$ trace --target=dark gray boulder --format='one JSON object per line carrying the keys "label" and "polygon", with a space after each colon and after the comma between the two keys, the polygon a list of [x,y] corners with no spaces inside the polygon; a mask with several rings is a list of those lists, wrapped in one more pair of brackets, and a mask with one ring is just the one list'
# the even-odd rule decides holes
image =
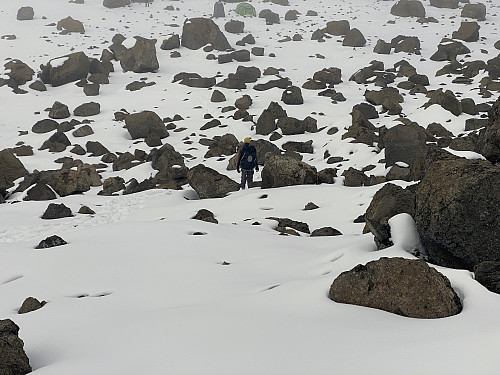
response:
{"label": "dark gray boulder", "polygon": [[51,203],[49,205],[44,213],[41,218],[44,219],[56,219],[68,217],[72,217],[73,215],[70,208],[69,208],[63,204],[59,204]]}
{"label": "dark gray boulder", "polygon": [[59,125],[59,123],[54,120],[50,119],[43,119],[34,124],[31,130],[33,133],[40,134],[47,133],[53,131],[57,129]]}
{"label": "dark gray boulder", "polygon": [[84,103],[79,106],[75,108],[73,113],[75,116],[86,117],[92,116],[96,115],[100,113],[100,104],[96,102],[87,102],[89,103]]}
{"label": "dark gray boulder", "polygon": [[458,8],[459,2],[459,0],[430,0],[430,5],[439,8],[445,8],[454,9]]}
{"label": "dark gray boulder", "polygon": [[157,134],[161,138],[169,137],[168,131],[165,125],[162,120],[155,112],[151,111],[143,111],[143,112],[127,115],[125,119],[126,128],[132,138],[132,139],[145,138],[149,135],[153,133]]}
{"label": "dark gray boulder", "polygon": [[425,130],[416,124],[409,125],[399,124],[389,129],[382,139],[385,147],[385,164],[387,168],[394,165],[398,162],[403,162],[411,166],[417,157],[426,148],[426,139]]}
{"label": "dark gray boulder", "polygon": [[191,218],[193,219],[207,222],[211,223],[218,224],[218,220],[214,217],[214,214],[210,211],[206,209],[201,209]]}
{"label": "dark gray boulder", "polygon": [[458,116],[462,113],[462,108],[460,100],[459,101],[451,90],[444,91],[441,89],[431,91],[426,95],[430,100],[422,106],[427,109],[430,106],[435,104],[439,105],[446,110],[452,113],[453,115]]}
{"label": "dark gray boulder", "polygon": [[50,187],[45,184],[41,183],[37,183],[31,188],[27,191],[27,194],[23,200],[28,201],[43,201],[56,199],[57,197],[56,195]]}
{"label": "dark gray boulder", "polygon": [[45,301],[41,301],[41,302],[37,299],[33,297],[27,297],[18,311],[18,314],[23,314],[31,312],[39,309],[43,307],[46,303]]}
{"label": "dark gray boulder", "polygon": [[313,237],[331,236],[335,236],[342,235],[342,233],[336,229],[332,227],[323,227],[312,231],[310,236]]}
{"label": "dark gray boulder", "polygon": [[291,86],[286,88],[284,92],[282,94],[281,101],[288,105],[300,105],[304,103],[304,101],[300,87],[295,86]]}
{"label": "dark gray boulder", "polygon": [[103,190],[98,193],[100,195],[109,196],[122,190],[125,189],[125,180],[121,177],[118,176],[114,177],[110,177],[104,180],[103,185]]}
{"label": "dark gray boulder", "polygon": [[29,359],[24,350],[24,342],[18,337],[19,327],[13,321],[9,319],[0,320],[0,374],[5,375],[23,375],[32,372],[32,369],[29,363]]}
{"label": "dark gray boulder", "polygon": [[288,152],[307,153],[312,154],[314,150],[312,145],[313,141],[309,140],[310,141],[303,142],[293,141],[285,142],[282,146],[283,149]]}
{"label": "dark gray boulder", "polygon": [[256,128],[256,134],[267,135],[271,133],[277,129],[276,120],[287,116],[286,112],[279,104],[275,102],[271,102],[268,107],[268,108],[264,110],[260,116],[257,121]]}
{"label": "dark gray boulder", "polygon": [[72,82],[78,81],[87,77],[90,69],[90,59],[86,56],[84,52],[77,52],[71,54],[53,59],[50,60],[47,65],[42,67],[41,80],[46,84],[50,84],[54,87],[60,86]]}
{"label": "dark gray boulder", "polygon": [[461,13],[461,17],[464,18],[469,18],[476,19],[480,21],[484,21],[486,18],[486,13],[487,13],[485,4],[481,3],[471,4],[472,3],[468,3],[463,6]]}
{"label": "dark gray boulder", "polygon": [[479,150],[482,155],[492,163],[498,163],[500,160],[500,97],[494,104],[491,108],[488,113],[488,123],[485,130],[480,133],[479,146]]}
{"label": "dark gray boulder", "polygon": [[42,171],[38,177],[38,182],[51,186],[58,195],[63,196],[82,193],[90,190],[90,186],[98,186],[98,181],[95,180],[99,178],[95,170],[95,167],[91,168],[87,168],[83,166],[79,166],[77,170],[69,169],[65,169],[50,171]]}
{"label": "dark gray boulder", "polygon": [[465,268],[472,270],[474,266],[484,261],[500,261],[500,250],[498,246],[500,239],[500,233],[497,229],[500,224],[500,193],[497,187],[500,182],[500,170],[487,161],[475,160],[457,159],[436,161],[431,165],[420,183],[416,193],[415,218],[419,234],[432,262],[446,267]]}
{"label": "dark gray boulder", "polygon": [[113,9],[114,8],[124,7],[129,5],[131,4],[131,0],[103,0],[103,5],[104,7]]}
{"label": "dark gray boulder", "polygon": [[30,6],[24,6],[19,9],[17,13],[16,19],[19,20],[23,21],[24,20],[32,20],[34,17],[34,9]]}
{"label": "dark gray boulder", "polygon": [[40,242],[35,248],[38,249],[42,249],[60,246],[67,244],[67,242],[60,237],[56,235],[55,235],[48,237]]}
{"label": "dark gray boulder", "polygon": [[70,114],[68,106],[58,101],[55,101],[51,108],[49,112],[49,117],[52,119],[62,119],[70,117],[71,114]]}
{"label": "dark gray boulder", "polygon": [[185,21],[183,26],[183,30],[181,38],[181,45],[184,47],[195,50],[200,48],[208,44],[212,45],[217,51],[223,51],[231,48],[231,47],[224,34],[220,30],[218,26],[211,19],[199,18],[192,18]]}
{"label": "dark gray boulder", "polygon": [[425,17],[426,12],[425,8],[421,2],[417,0],[400,0],[392,6],[390,13],[395,16],[404,17]]}
{"label": "dark gray boulder", "polygon": [[500,261],[486,261],[480,263],[474,267],[474,276],[477,281],[484,286],[490,291],[495,293],[500,294]]}
{"label": "dark gray boulder", "polygon": [[180,47],[180,36],[177,34],[173,34],[175,35],[172,35],[168,38],[164,40],[163,41],[161,47],[160,45],[160,49],[165,50],[170,50],[175,49]]}
{"label": "dark gray boulder", "polygon": [[85,29],[83,24],[81,21],[73,19],[73,18],[69,16],[63,19],[62,19],[57,23],[56,28],[61,31],[61,34],[67,34],[72,32],[85,34]]}
{"label": "dark gray boulder", "polygon": [[224,27],[225,31],[226,31],[233,34],[238,34],[243,33],[244,29],[244,23],[243,21],[235,20],[231,20],[225,24]]}
{"label": "dark gray boulder", "polygon": [[365,38],[359,29],[356,28],[352,28],[354,29],[349,30],[345,36],[342,44],[343,46],[354,47],[362,47],[366,45],[366,40]]}
{"label": "dark gray boulder", "polygon": [[288,157],[277,155],[271,155],[266,161],[263,169],[261,173],[262,179],[262,188],[271,188],[287,186],[312,184],[316,184],[318,180],[316,168],[301,161]]}
{"label": "dark gray boulder", "polygon": [[410,189],[404,189],[399,186],[389,183],[387,183],[375,194],[365,214],[366,225],[368,230],[374,235],[374,239],[379,249],[381,249],[392,246],[390,227],[387,221],[394,216],[401,213],[407,213],[414,217],[415,194]]}
{"label": "dark gray boulder", "polygon": [[17,59],[13,59],[4,64],[6,70],[6,74],[9,78],[8,82],[7,82],[10,87],[15,87],[20,85],[24,85],[27,82],[32,80],[34,75],[35,71],[22,61]]}
{"label": "dark gray boulder", "polygon": [[430,58],[431,60],[436,61],[452,61],[456,60],[458,55],[466,54],[470,53],[470,49],[460,42],[444,38],[438,46],[438,50]]}
{"label": "dark gray boulder", "polygon": [[342,20],[338,21],[328,21],[325,29],[324,32],[336,36],[341,36],[345,35],[349,32],[350,28],[350,26],[349,21],[345,20]]}
{"label": "dark gray boulder", "polygon": [[56,152],[54,153],[65,151],[67,147],[67,146],[71,145],[71,143],[68,138],[64,133],[55,131],[56,132],[51,135],[48,140],[45,141],[39,149],[39,150],[43,150],[48,149],[50,153],[51,152]]}
{"label": "dark gray boulder", "polygon": [[156,39],[147,39],[139,36],[135,36],[136,41],[134,46],[126,50],[120,58],[120,64],[124,72],[131,71],[138,73],[155,72],[159,69],[159,65],[156,53]]}
{"label": "dark gray boulder", "polygon": [[428,266],[424,261],[399,258],[382,258],[363,265],[358,265],[351,270],[344,272],[337,277],[332,284],[329,293],[329,298],[336,302],[375,308],[399,315],[413,318],[426,319],[434,319],[447,317],[455,315],[462,311],[462,304],[459,297],[453,289],[449,280],[435,269]]}
{"label": "dark gray boulder", "polygon": [[188,171],[187,175],[188,183],[195,191],[200,199],[215,198],[221,198],[234,191],[238,191],[240,186],[238,182],[234,181],[228,177],[219,173],[216,171],[201,164],[199,164]]}
{"label": "dark gray boulder", "polygon": [[277,120],[277,127],[281,130],[283,135],[289,135],[304,134],[306,130],[306,124],[302,121],[298,119],[291,117],[283,117]]}
{"label": "dark gray boulder", "polygon": [[187,184],[187,177],[188,169],[185,165],[184,158],[180,153],[176,151],[174,147],[167,143],[155,152],[152,158],[152,168],[159,171],[154,178],[152,182],[160,185],[160,187],[175,189],[181,189],[183,185]]}
{"label": "dark gray boulder", "polygon": [[11,149],[5,149],[0,151],[0,195],[5,196],[6,189],[14,186],[14,181],[29,174],[28,172],[22,163],[14,154]]}
{"label": "dark gray boulder", "polygon": [[452,38],[462,40],[468,42],[475,42],[479,40],[479,31],[480,27],[478,23],[474,21],[475,22],[462,22],[460,27],[458,31],[452,33]]}
{"label": "dark gray boulder", "polygon": [[371,104],[376,105],[381,105],[386,112],[390,115],[400,114],[402,110],[400,103],[404,102],[404,98],[402,96],[399,92],[397,88],[391,87],[385,87],[378,91],[374,90],[367,90],[365,93],[365,97],[367,101]]}

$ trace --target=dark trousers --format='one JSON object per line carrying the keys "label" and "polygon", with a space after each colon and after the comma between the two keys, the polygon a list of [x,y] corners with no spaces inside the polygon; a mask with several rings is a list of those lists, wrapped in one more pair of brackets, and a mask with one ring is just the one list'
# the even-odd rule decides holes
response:
{"label": "dark trousers", "polygon": [[241,189],[245,189],[245,185],[249,186],[248,187],[248,188],[252,187],[253,180],[253,176],[254,172],[253,169],[249,170],[242,169],[241,172],[241,182],[240,187]]}

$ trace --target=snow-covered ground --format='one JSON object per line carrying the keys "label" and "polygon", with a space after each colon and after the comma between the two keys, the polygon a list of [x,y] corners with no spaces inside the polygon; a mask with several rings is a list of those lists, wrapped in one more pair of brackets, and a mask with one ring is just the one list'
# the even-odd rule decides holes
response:
{"label": "snow-covered ground", "polygon": [[[414,257],[405,251],[418,240],[404,215],[392,219],[394,246],[377,252],[371,233],[363,235],[363,225],[352,222],[365,211],[379,186],[351,188],[343,186],[342,176],[333,185],[301,186],[262,190],[256,188],[232,193],[224,199],[196,200],[189,185],[182,190],[153,190],[131,195],[106,197],[97,195],[98,187],[84,194],[57,198],[75,213],[74,217],[54,220],[40,219],[49,202],[22,201],[24,193],[14,194],[0,209],[0,319],[10,318],[17,323],[35,374],[45,375],[74,374],[270,374],[493,374],[498,372],[500,343],[500,298],[480,285],[469,271],[436,268],[449,278],[465,307],[459,315],[437,320],[411,319],[368,308],[338,304],[328,299],[328,290],[337,274],[380,257]],[[94,135],[79,139],[67,134],[73,144],[96,139],[113,152],[151,149],[144,143],[133,142],[121,123],[113,120],[115,112],[123,108],[130,113],[153,109],[161,118],[178,114],[185,118],[176,125],[187,128],[164,139],[180,152],[194,155],[185,161],[188,168],[202,163],[238,181],[238,172],[225,170],[230,157],[204,159],[207,148],[198,143],[201,138],[232,133],[238,138],[269,139],[255,134],[249,122],[236,121],[220,110],[247,92],[254,100],[249,112],[257,118],[271,101],[280,101],[282,89],[265,91],[220,89],[228,97],[225,103],[211,103],[211,90],[191,88],[171,82],[177,72],[195,72],[206,77],[234,73],[239,63],[222,64],[207,60],[204,50],[179,49],[180,59],[158,48],[168,35],[181,32],[185,18],[211,16],[213,2],[208,0],[154,1],[148,9],[141,4],[110,10],[103,7],[101,0],[86,0],[84,4],[69,3],[65,0],[0,0],[0,36],[16,34],[16,40],[0,39],[0,60],[20,59],[36,70],[51,59],[79,50],[98,59],[115,34],[156,38],[160,69],[155,73],[123,73],[118,62],[98,97],[87,97],[72,83],[40,93],[27,88],[28,94],[15,95],[8,86],[0,87],[0,150],[21,142],[33,146],[35,155],[20,158],[28,171],[60,168],[54,160],[66,156],[76,157],[68,151],[56,154],[37,150],[48,137],[29,131],[57,99],[72,110],[83,102],[98,101],[102,112],[91,118]],[[329,136],[325,131],[285,137],[274,143],[313,140],[314,154],[305,154],[304,161],[320,170],[330,166],[324,158],[325,151],[346,160],[333,166],[340,170],[376,165],[369,174],[385,175],[382,150],[340,139],[351,122],[350,113],[353,105],[362,102],[365,90],[377,88],[350,82],[348,77],[377,58],[388,68],[404,58],[431,79],[430,90],[444,87],[480,103],[486,102],[475,88],[483,75],[476,76],[472,87],[451,83],[454,77],[434,75],[446,63],[429,60],[442,37],[449,37],[460,26],[460,9],[437,9],[425,4],[427,13],[440,23],[421,25],[413,18],[405,19],[389,15],[393,1],[345,0],[290,0],[290,8],[253,0],[257,12],[268,7],[282,16],[280,25],[266,26],[263,18],[242,18],[231,12],[237,4],[226,4],[226,19],[215,19],[221,30],[231,17],[245,22],[245,35],[226,34],[231,46],[249,32],[256,38],[256,46],[265,47],[265,57],[254,57],[246,66],[283,68],[286,77],[299,87],[319,69],[341,67],[343,83],[334,87],[348,99],[335,105],[315,91],[303,90],[305,105],[284,107],[294,118],[316,117],[319,128],[337,126],[341,131]],[[407,96],[403,105],[403,114],[423,127],[438,121],[455,135],[464,134],[466,114],[457,117],[435,105],[423,110],[425,95]],[[499,53],[492,45],[499,39],[500,5],[495,1],[486,2],[489,16],[481,23],[480,42],[464,43],[472,50],[466,61],[491,59]],[[330,21],[345,19],[362,31],[368,42],[364,48],[343,47],[336,36],[321,43],[309,40],[313,31]],[[344,234],[336,237],[283,236],[272,229],[277,222],[265,218],[273,216],[307,222],[312,230],[330,225]],[[421,38],[422,55],[395,54],[379,55],[371,53],[378,39],[388,41],[400,34]],[[156,172],[146,163],[126,171],[113,172],[110,168],[101,174],[103,179],[113,176],[143,180]],[[84,22],[86,34],[60,35],[54,25],[67,15]],[[48,302],[42,309],[20,316],[16,311],[28,295]],[[69,244],[44,250],[33,249],[43,239],[56,233]],[[220,224],[213,224],[191,219],[201,207],[212,211]],[[125,91],[126,84],[143,78],[157,83],[136,92]],[[16,21],[17,9],[29,5],[35,9],[35,20]],[[200,131],[208,112],[227,126]],[[399,124],[396,116],[382,115],[372,123],[389,127]],[[283,15],[291,8],[301,13],[297,21],[283,21]],[[95,215],[75,214],[82,204],[94,209]],[[303,41],[279,42],[286,36],[302,33]],[[77,157],[90,165],[99,162],[99,157]],[[314,202],[320,209],[303,210],[307,202]],[[307,10],[315,10],[319,16],[306,16]]]}

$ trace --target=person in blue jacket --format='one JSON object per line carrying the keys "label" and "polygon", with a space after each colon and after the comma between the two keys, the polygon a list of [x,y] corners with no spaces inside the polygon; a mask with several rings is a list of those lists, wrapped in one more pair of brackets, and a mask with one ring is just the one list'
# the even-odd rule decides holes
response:
{"label": "person in blue jacket", "polygon": [[256,148],[252,145],[250,145],[250,140],[252,140],[248,137],[244,139],[244,143],[242,147],[239,152],[237,162],[237,170],[239,174],[241,168],[241,179],[240,188],[245,190],[245,186],[252,187],[254,170],[259,171]]}

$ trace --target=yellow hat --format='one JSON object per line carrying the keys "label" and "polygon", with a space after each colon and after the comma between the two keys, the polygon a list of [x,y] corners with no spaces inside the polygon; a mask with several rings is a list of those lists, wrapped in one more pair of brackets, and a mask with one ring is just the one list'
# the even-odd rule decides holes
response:
{"label": "yellow hat", "polygon": [[244,140],[244,143],[250,143],[251,139],[250,137],[246,137]]}

